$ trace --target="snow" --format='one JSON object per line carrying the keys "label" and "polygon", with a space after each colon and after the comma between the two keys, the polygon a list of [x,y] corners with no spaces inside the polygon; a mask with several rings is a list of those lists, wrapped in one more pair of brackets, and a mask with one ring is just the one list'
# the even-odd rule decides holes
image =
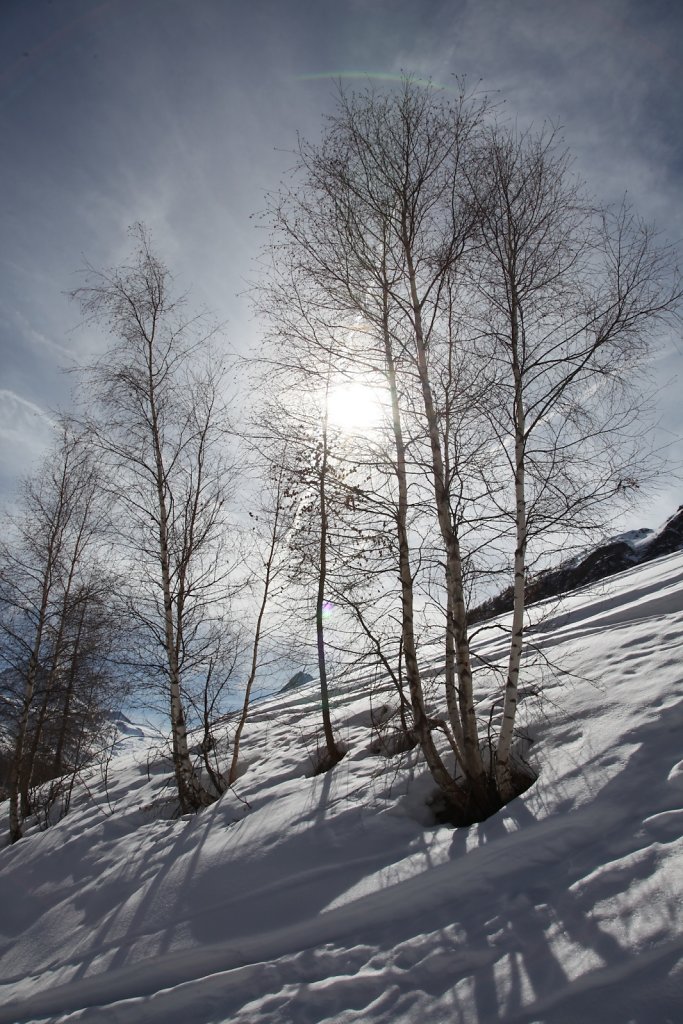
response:
{"label": "snow", "polygon": [[[534,606],[533,652],[526,670],[523,726],[540,776],[535,786],[483,824],[454,830],[429,823],[430,780],[416,751],[391,758],[374,755],[370,710],[391,695],[357,676],[337,682],[333,713],[348,754],[332,772],[312,778],[308,773],[320,730],[315,682],[257,704],[245,735],[243,772],[233,792],[197,816],[173,820],[169,765],[157,754],[146,730],[132,726],[108,768],[108,792],[98,771],[74,795],[72,812],[54,827],[0,851],[0,1021],[117,1024],[420,1024],[514,1022],[529,1024],[673,1024],[683,1019],[683,657],[683,553],[634,568],[556,602]],[[492,630],[489,655],[502,655],[500,641]]]}
{"label": "snow", "polygon": [[621,542],[628,544],[632,547],[637,548],[647,544],[657,534],[648,528],[639,528],[620,533],[610,538],[610,543]]}

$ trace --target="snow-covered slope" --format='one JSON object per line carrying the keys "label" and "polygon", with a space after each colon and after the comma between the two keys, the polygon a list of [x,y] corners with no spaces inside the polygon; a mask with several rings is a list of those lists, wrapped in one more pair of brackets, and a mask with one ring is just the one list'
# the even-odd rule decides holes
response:
{"label": "snow-covered slope", "polygon": [[[108,796],[97,774],[80,790],[72,813],[57,826],[0,851],[0,1022],[37,1021],[178,1024],[313,1024],[484,1024],[500,1022],[675,1024],[683,1019],[683,554],[673,554],[571,595],[562,608],[537,607],[533,644],[558,670],[545,670],[545,694],[526,700],[526,724],[540,776],[537,784],[488,822],[463,830],[429,826],[424,802],[432,787],[415,752],[393,760],[374,755],[367,684],[357,678],[339,681],[334,712],[349,753],[333,772],[313,778],[306,775],[319,730],[314,683],[259,704],[244,739],[245,770],[234,791],[198,816],[168,821],[168,765],[151,757],[144,737],[124,748],[110,767]],[[529,690],[541,679],[539,666],[526,673]]]}

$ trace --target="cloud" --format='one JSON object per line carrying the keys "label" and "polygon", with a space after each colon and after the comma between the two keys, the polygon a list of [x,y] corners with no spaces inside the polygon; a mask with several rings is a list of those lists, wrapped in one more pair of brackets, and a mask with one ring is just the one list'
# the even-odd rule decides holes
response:
{"label": "cloud", "polygon": [[8,389],[0,389],[0,429],[6,429],[4,425],[8,425],[9,429],[18,430],[24,425],[31,425],[37,428],[53,429],[54,421],[48,412],[35,403],[28,400]]}
{"label": "cloud", "polygon": [[0,389],[0,484],[7,485],[30,472],[31,468],[42,455],[51,441],[54,425],[54,421],[49,414],[39,406],[8,389]]}
{"label": "cloud", "polygon": [[22,312],[16,309],[11,314],[16,324],[20,337],[39,355],[47,353],[55,357],[65,365],[72,364],[74,356],[73,352],[33,326]]}

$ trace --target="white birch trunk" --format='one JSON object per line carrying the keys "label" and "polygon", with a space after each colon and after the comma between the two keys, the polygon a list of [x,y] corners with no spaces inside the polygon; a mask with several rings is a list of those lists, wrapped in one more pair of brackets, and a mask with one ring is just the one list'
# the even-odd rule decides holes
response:
{"label": "white birch trunk", "polygon": [[457,783],[444,764],[435,746],[425,708],[423,691],[415,640],[413,597],[413,581],[410,560],[410,546],[407,527],[408,498],[405,448],[401,424],[395,368],[387,317],[385,312],[384,333],[385,363],[391,398],[392,423],[396,452],[396,474],[399,496],[397,515],[397,528],[399,547],[399,570],[401,586],[403,650],[414,721],[414,729],[432,776],[439,787],[455,808],[464,809],[467,803],[467,795]]}
{"label": "white birch trunk", "polygon": [[514,404],[515,460],[514,466],[516,542],[514,560],[513,604],[510,646],[502,722],[496,750],[496,779],[502,801],[509,800],[514,795],[510,769],[510,755],[517,709],[519,672],[523,647],[525,586],[527,532],[525,486],[525,417],[519,347],[519,307],[513,284],[512,290],[511,351],[515,391]]}
{"label": "white birch trunk", "polygon": [[331,766],[339,760],[341,756],[334,737],[330,713],[324,630],[324,603],[327,574],[328,513],[326,489],[328,466],[328,449],[327,410],[324,411],[322,429],[322,453],[320,466],[318,472],[318,493],[320,505],[320,524],[319,547],[318,578],[315,619],[316,627],[316,641],[321,700],[321,709],[327,757],[325,763]]}
{"label": "white birch trunk", "polygon": [[256,623],[249,676],[246,685],[242,709],[239,721],[233,737],[231,762],[227,777],[227,786],[232,786],[237,777],[241,737],[248,718],[252,688],[255,681],[258,667],[258,658],[262,629],[263,620],[268,602],[276,548],[278,540],[278,528],[281,508],[280,503],[280,492],[278,488],[270,545],[265,566],[265,574],[263,592]]}
{"label": "white birch trunk", "polygon": [[169,547],[169,523],[165,488],[166,482],[156,401],[152,352],[154,340],[153,334],[147,341],[147,353],[149,380],[149,397],[153,448],[155,460],[155,479],[159,516],[159,554],[164,611],[165,650],[168,671],[173,761],[182,814],[193,811],[211,802],[210,796],[201,786],[190,757],[184,711],[182,702],[181,683],[177,651],[179,638],[176,634],[171,583],[171,573]]}
{"label": "white birch trunk", "polygon": [[463,768],[478,799],[485,799],[485,771],[481,755],[474,704],[473,683],[467,627],[467,618],[459,540],[452,520],[436,411],[429,376],[420,305],[408,234],[404,229],[403,238],[411,295],[418,371],[429,435],[432,460],[432,474],[438,522],[445,548],[447,561],[446,584],[452,620],[459,688],[459,708],[463,740]]}

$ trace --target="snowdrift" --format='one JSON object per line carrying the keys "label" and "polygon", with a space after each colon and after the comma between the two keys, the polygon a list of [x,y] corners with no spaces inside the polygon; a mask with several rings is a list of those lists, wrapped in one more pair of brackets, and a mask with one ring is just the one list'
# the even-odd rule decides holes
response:
{"label": "snowdrift", "polygon": [[200,815],[172,820],[168,765],[134,728],[110,768],[108,789],[97,770],[78,791],[70,815],[56,826],[0,851],[0,1022],[44,1021],[149,1024],[333,1024],[488,1024],[494,1022],[673,1024],[683,1019],[683,661],[683,553],[637,567],[567,597],[560,606],[536,605],[522,726],[539,779],[531,789],[483,824],[456,830],[430,824],[430,780],[415,750],[393,758],[376,755],[370,709],[390,697],[362,678],[337,679],[333,711],[348,754],[331,773],[308,775],[320,727],[314,682],[258,704],[245,734],[243,772],[234,790]]}

